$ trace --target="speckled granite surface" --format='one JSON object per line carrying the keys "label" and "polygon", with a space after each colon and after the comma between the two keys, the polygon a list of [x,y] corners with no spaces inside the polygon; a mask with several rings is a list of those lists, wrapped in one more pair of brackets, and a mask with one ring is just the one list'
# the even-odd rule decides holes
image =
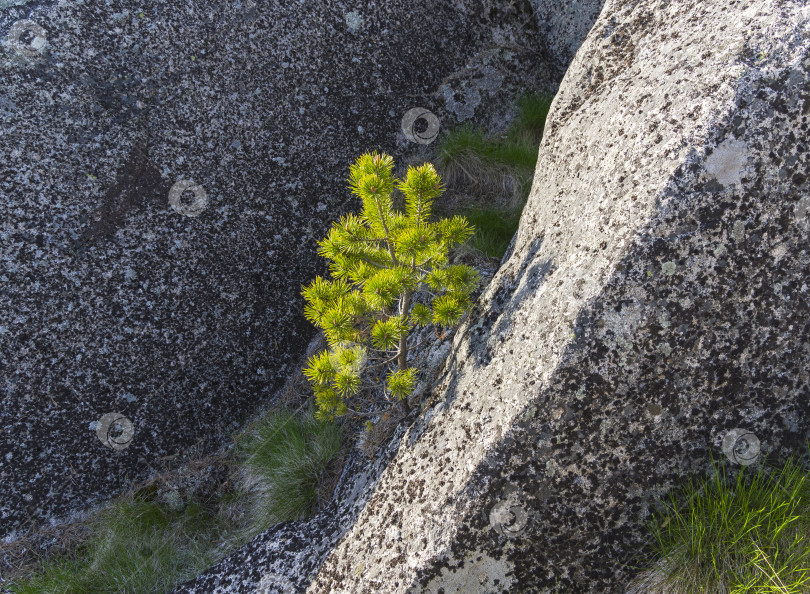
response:
{"label": "speckled granite surface", "polygon": [[[400,0],[359,6],[349,2],[149,0],[136,4],[107,0],[68,0],[57,2],[3,3],[0,12],[0,350],[0,538],[11,538],[38,524],[59,521],[114,494],[158,468],[214,448],[275,387],[306,346],[312,330],[301,315],[300,286],[319,270],[314,246],[332,220],[353,205],[344,184],[348,165],[363,150],[379,149],[416,158],[427,149],[408,143],[399,126],[404,112],[417,105],[433,110],[445,125],[498,108],[522,86],[539,88],[551,82],[530,13],[475,0],[445,2]],[[105,443],[97,436],[108,428],[113,430]]]}
{"label": "speckled granite surface", "polygon": [[755,434],[761,459],[804,453],[810,432],[810,197],[808,155],[810,131],[810,10],[804,1],[609,0],[562,82],[542,144],[533,188],[511,255],[480,301],[481,315],[456,335],[453,353],[455,362],[430,420],[412,427],[377,484],[373,497],[306,589],[313,593],[622,592],[645,539],[651,503],[691,472],[706,473],[712,457],[725,459],[724,440],[738,428]]}
{"label": "speckled granite surface", "polygon": [[[326,507],[305,521],[284,523],[274,526],[193,579],[172,591],[176,594],[219,594],[231,592],[256,592],[261,594],[292,593],[303,591],[312,580],[326,557],[352,526],[363,509],[372,499],[379,479],[397,451],[408,425],[424,414],[429,418],[433,413],[428,405],[434,387],[451,368],[449,356],[454,330],[437,334],[435,326],[427,326],[412,336],[416,348],[409,351],[409,364],[419,370],[419,379],[412,398],[414,408],[408,420],[388,427],[390,433],[376,445],[372,453],[359,442],[353,443],[334,493]],[[478,294],[491,280],[497,267],[495,263],[480,263],[476,266],[482,282]],[[356,439],[361,432],[345,430],[346,439]]]}
{"label": "speckled granite surface", "polygon": [[[692,2],[688,0],[610,0],[575,58],[555,100],[541,150],[533,190],[510,254],[453,342],[444,378],[428,409],[382,458],[392,460],[369,476],[356,474],[360,505],[342,508],[333,501],[331,522],[279,526],[183,589],[190,592],[377,593],[622,592],[633,576],[652,503],[690,473],[706,473],[712,456],[733,466],[752,453],[751,462],[802,453],[810,433],[810,378],[805,367],[810,353],[810,198],[807,137],[810,126],[810,10],[800,2]],[[729,439],[755,435],[757,449],[729,448]],[[295,534],[292,554],[283,546]]]}
{"label": "speckled granite surface", "polygon": [[539,27],[554,63],[564,70],[570,63],[600,14],[606,0],[528,0],[531,4]]}

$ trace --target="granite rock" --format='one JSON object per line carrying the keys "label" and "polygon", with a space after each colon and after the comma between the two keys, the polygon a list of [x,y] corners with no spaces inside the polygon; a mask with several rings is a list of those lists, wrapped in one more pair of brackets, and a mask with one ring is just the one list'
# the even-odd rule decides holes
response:
{"label": "granite rock", "polygon": [[323,269],[314,244],[340,215],[358,206],[345,188],[348,166],[361,152],[377,148],[401,157],[428,148],[408,142],[400,127],[403,114],[416,105],[433,111],[446,128],[458,122],[455,112],[462,88],[475,87],[485,102],[468,108],[483,118],[489,106],[504,105],[522,87],[546,88],[553,83],[547,64],[514,42],[522,38],[529,49],[540,45],[538,32],[515,13],[486,0],[441,2],[401,0],[362,6],[340,0],[319,2],[148,0],[134,5],[116,0],[73,0],[54,2],[0,2],[0,251],[0,537],[10,541],[32,527],[63,521],[158,471],[219,447],[234,428],[270,396],[302,354],[314,330],[303,319],[300,286]]}
{"label": "granite rock", "polygon": [[395,454],[405,429],[403,424],[391,438],[386,447],[370,461],[356,447],[348,456],[340,481],[329,504],[309,520],[281,523],[264,532],[193,580],[175,589],[175,594],[212,594],[230,592],[255,592],[259,594],[292,594],[303,591],[316,574],[321,563],[351,526],[374,492],[374,487],[386,466]]}
{"label": "granite rock", "polygon": [[759,443],[758,460],[775,460],[804,452],[810,432],[810,338],[808,137],[810,132],[810,14],[804,2],[771,1],[609,0],[565,76],[552,107],[529,200],[512,251],[479,302],[479,313],[455,336],[447,378],[434,394],[442,408],[411,427],[377,484],[372,498],[306,589],[312,593],[431,592],[618,592],[630,582],[647,536],[645,526],[655,501],[691,473],[706,474],[712,461],[729,454],[728,437],[753,433]]}
{"label": "granite rock", "polygon": [[[307,520],[281,523],[266,531],[195,578],[175,589],[175,594],[221,594],[229,592],[254,592],[262,594],[291,593],[303,591],[312,580],[326,557],[355,522],[359,514],[372,499],[377,483],[398,449],[407,428],[408,422],[379,423],[379,442],[370,448],[364,442],[370,438],[367,432],[358,430],[362,423],[355,419],[344,425],[344,439],[359,439],[350,450],[334,494],[327,505]],[[413,408],[410,421],[418,416],[429,420],[442,406],[427,406],[427,398],[449,369],[451,361],[447,356],[454,336],[454,330],[439,333],[434,325],[429,325],[412,335],[411,340],[414,346],[409,352],[409,365],[419,370],[419,381],[411,400]],[[477,265],[482,285],[472,296],[477,296],[491,280],[497,267],[488,263]],[[323,341],[315,339],[308,352],[313,354],[323,347]]]}
{"label": "granite rock", "polygon": [[605,0],[529,0],[535,15],[535,19],[542,34],[548,53],[555,65],[564,71],[572,61],[575,54],[596,21],[605,3]]}
{"label": "granite rock", "polygon": [[[807,145],[810,110],[810,15],[800,2],[690,2],[686,0],[611,0],[578,53],[554,101],[529,202],[509,254],[468,321],[455,336],[440,381],[423,412],[405,432],[397,435],[368,476],[348,468],[342,488],[357,505],[331,508],[331,523],[320,516],[302,532],[296,524],[281,525],[180,591],[243,592],[618,592],[632,579],[654,502],[690,473],[707,473],[713,457],[736,467],[735,440],[753,434],[757,458],[775,460],[803,451],[810,432],[808,289],[810,222]],[[293,555],[286,549],[292,531],[298,534]]]}

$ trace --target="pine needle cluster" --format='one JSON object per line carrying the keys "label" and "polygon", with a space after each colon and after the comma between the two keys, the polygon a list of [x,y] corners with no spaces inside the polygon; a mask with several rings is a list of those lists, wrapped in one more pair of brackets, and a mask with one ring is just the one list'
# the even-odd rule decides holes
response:
{"label": "pine needle cluster", "polygon": [[[392,156],[375,153],[362,154],[350,168],[349,188],[362,202],[361,214],[348,214],[333,225],[326,238],[319,242],[319,254],[329,260],[330,279],[318,277],[301,291],[306,301],[304,316],[324,332],[329,348],[310,358],[303,372],[314,389],[318,418],[329,419],[351,413],[364,414],[352,400],[363,389],[378,392],[391,404],[398,402],[406,412],[411,409],[408,400],[416,385],[416,370],[408,366],[409,335],[415,328],[433,324],[443,327],[455,326],[471,306],[470,296],[479,281],[477,270],[465,265],[450,265],[448,258],[450,248],[467,240],[474,233],[471,225],[461,216],[432,221],[432,203],[445,189],[433,165],[429,164],[409,168],[404,179],[396,179],[393,173],[394,164]],[[393,198],[396,189],[404,196],[405,211],[395,209]],[[425,297],[415,303],[416,294]]]}

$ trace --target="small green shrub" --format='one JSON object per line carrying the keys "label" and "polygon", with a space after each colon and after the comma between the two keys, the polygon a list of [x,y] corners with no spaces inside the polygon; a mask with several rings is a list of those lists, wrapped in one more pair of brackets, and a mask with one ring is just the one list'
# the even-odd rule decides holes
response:
{"label": "small green shrub", "polygon": [[[310,358],[304,372],[314,389],[318,418],[329,419],[350,413],[355,415],[374,414],[398,401],[406,413],[410,408],[408,400],[416,385],[416,370],[408,365],[409,337],[414,328],[431,324],[447,327],[456,325],[471,305],[470,295],[478,283],[478,271],[466,265],[450,265],[448,259],[449,248],[467,241],[473,230],[461,216],[431,221],[433,200],[444,192],[440,178],[431,164],[409,168],[405,178],[399,181],[393,177],[393,159],[386,154],[366,153],[350,169],[350,189],[361,199],[362,210],[359,215],[347,215],[334,224],[326,238],[320,242],[319,254],[330,261],[331,281],[318,277],[301,292],[306,299],[305,316],[324,332],[329,348]],[[392,196],[395,186],[404,195],[405,209],[402,213],[394,208]]]}
{"label": "small green shrub", "polygon": [[341,447],[342,429],[338,424],[316,420],[312,414],[298,416],[288,410],[282,409],[265,416],[240,444],[241,457],[247,469],[260,484],[259,504],[254,514],[254,530],[262,530],[277,522],[300,519],[313,510],[324,471],[329,463],[338,453]]}
{"label": "small green shrub", "polygon": [[684,594],[697,593],[781,593],[810,592],[810,482],[804,469],[797,462],[789,461],[780,469],[741,470],[735,480],[726,479],[725,468],[716,466],[710,480],[687,482],[683,488],[671,494],[665,510],[650,526],[655,540],[655,555],[657,560],[651,568],[640,576],[633,591],[639,592]]}

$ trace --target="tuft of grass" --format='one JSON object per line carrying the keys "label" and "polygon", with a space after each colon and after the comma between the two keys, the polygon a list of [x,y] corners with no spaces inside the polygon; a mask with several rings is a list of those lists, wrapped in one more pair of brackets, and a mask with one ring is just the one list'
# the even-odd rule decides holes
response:
{"label": "tuft of grass", "polygon": [[518,227],[521,215],[520,211],[497,208],[474,207],[465,211],[465,215],[470,223],[475,227],[475,232],[470,241],[471,247],[487,256],[500,259],[505,253]]}
{"label": "tuft of grass", "polygon": [[517,100],[517,115],[507,131],[499,137],[489,137],[482,131],[470,125],[463,125],[454,129],[439,142],[436,164],[451,193],[464,197],[449,209],[463,215],[475,226],[475,232],[466,247],[490,257],[502,258],[516,230],[531,187],[537,162],[540,143],[553,96],[530,91]]}
{"label": "tuft of grass", "polygon": [[210,497],[210,501],[184,500],[180,495],[166,502],[154,485],[116,500],[90,523],[89,537],[66,553],[42,560],[35,574],[13,578],[5,587],[14,594],[92,594],[165,592],[192,578],[269,526],[280,521],[302,518],[315,507],[325,469],[341,448],[341,428],[337,425],[316,421],[310,413],[300,417],[285,409],[266,414],[247,434],[238,439],[237,449],[242,459],[242,473],[250,478],[232,489],[221,490]]}
{"label": "tuft of grass", "polygon": [[286,408],[266,415],[239,445],[245,468],[257,485],[260,493],[259,502],[253,518],[257,529],[264,529],[277,522],[302,519],[312,511],[317,502],[319,488],[328,464],[338,453],[341,447],[342,429],[337,423],[318,421],[310,412],[298,417]]}
{"label": "tuft of grass", "polygon": [[460,160],[468,159],[472,156],[492,167],[519,169],[534,171],[537,162],[539,146],[553,97],[549,95],[532,92],[522,95],[517,102],[517,115],[505,134],[497,139],[487,138],[482,131],[468,124],[457,127],[440,141],[438,154],[439,166],[445,169],[454,165]]}
{"label": "tuft of grass", "polygon": [[552,95],[530,92],[521,96],[518,100],[518,114],[509,131],[508,135],[516,142],[526,141],[539,144],[543,134],[547,118],[553,99]]}
{"label": "tuft of grass", "polygon": [[522,135],[516,133],[513,139],[506,135],[506,140],[493,140],[486,137],[483,132],[468,124],[464,124],[454,129],[441,140],[439,148],[439,165],[446,170],[454,166],[463,168],[465,161],[479,161],[482,165],[495,168],[535,169],[537,158],[537,147],[531,142],[527,142]]}
{"label": "tuft of grass", "polygon": [[483,133],[470,124],[464,124],[455,128],[439,141],[438,160],[439,165],[443,167],[447,167],[467,152],[473,152],[479,155],[488,152],[490,141],[486,140]]}
{"label": "tuft of grass", "polygon": [[96,594],[120,592],[165,592],[193,577],[213,563],[213,552],[224,528],[223,523],[214,511],[197,503],[190,503],[181,511],[172,512],[159,502],[139,499],[128,499],[118,501],[98,517],[91,527],[91,535],[71,557],[58,557],[45,561],[36,574],[6,587],[15,594]]}
{"label": "tuft of grass", "polygon": [[800,463],[789,461],[778,469],[741,470],[735,480],[727,479],[724,467],[715,465],[710,479],[702,481],[689,481],[683,488],[671,494],[664,511],[650,526],[655,540],[654,550],[657,562],[637,579],[630,591],[638,592],[684,594],[701,593],[781,593],[810,592],[810,547],[807,540],[810,535],[810,482]]}

